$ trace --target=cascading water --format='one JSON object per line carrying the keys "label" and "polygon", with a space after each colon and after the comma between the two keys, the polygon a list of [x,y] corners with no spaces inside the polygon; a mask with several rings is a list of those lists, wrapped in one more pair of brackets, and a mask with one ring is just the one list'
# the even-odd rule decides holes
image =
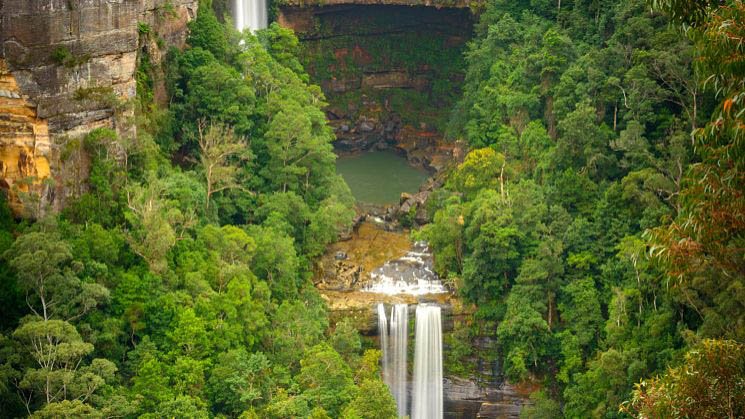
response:
{"label": "cascading water", "polygon": [[[416,310],[416,325],[413,394],[410,417],[414,419],[443,419],[442,331],[440,306],[432,304],[418,304]],[[433,259],[426,242],[417,242],[405,256],[388,262],[371,272],[372,281],[363,291],[389,295],[402,294],[420,296],[447,292],[442,283],[433,270]],[[409,414],[407,370],[408,308],[407,304],[397,304],[391,308],[390,315],[386,315],[385,306],[381,303],[377,305],[380,342],[383,353],[383,377],[396,401],[399,418]]]}
{"label": "cascading water", "polygon": [[240,31],[242,31],[247,28],[253,31],[266,28],[268,25],[267,0],[234,0],[233,17],[236,28]]}
{"label": "cascading water", "polygon": [[444,293],[447,291],[433,269],[433,258],[426,242],[415,242],[412,249],[403,257],[386,262],[383,266],[377,268],[371,272],[372,283],[365,287],[363,291],[390,295],[399,294],[420,295]]}
{"label": "cascading water", "polygon": [[390,323],[388,323],[384,306],[381,302],[378,306],[378,323],[381,345],[383,352],[383,378],[390,389],[396,401],[399,416],[405,416],[407,412],[407,351],[408,329],[408,304],[397,304],[391,308]]}
{"label": "cascading water", "polygon": [[443,415],[443,391],[442,356],[441,308],[437,306],[425,304],[419,304],[416,309],[416,323],[413,394],[411,419],[441,419]]}

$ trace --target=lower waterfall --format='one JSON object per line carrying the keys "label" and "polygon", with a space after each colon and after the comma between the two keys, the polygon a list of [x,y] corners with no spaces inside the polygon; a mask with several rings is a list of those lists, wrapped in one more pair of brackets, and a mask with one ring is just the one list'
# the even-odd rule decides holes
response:
{"label": "lower waterfall", "polygon": [[411,419],[441,419],[443,415],[443,386],[442,363],[442,340],[441,311],[440,307],[433,305],[421,304],[416,307],[416,324],[413,391],[412,411]]}
{"label": "lower waterfall", "polygon": [[239,31],[248,28],[252,31],[266,28],[268,25],[267,0],[234,0],[233,17],[235,26]]}
{"label": "lower waterfall", "polygon": [[400,417],[407,415],[407,351],[408,329],[408,304],[397,304],[391,308],[390,323],[387,319],[384,306],[381,302],[378,306],[378,323],[381,345],[383,353],[383,379],[390,389],[396,401],[398,413]]}
{"label": "lower waterfall", "polygon": [[[413,387],[413,398],[410,418],[415,419],[441,419],[443,415],[442,333],[441,318],[441,310],[439,306],[419,303],[416,308],[416,324]],[[383,352],[382,365],[383,378],[395,398],[399,417],[408,415],[407,356],[408,322],[408,304],[398,304],[391,307],[390,316],[387,316],[384,304],[380,303],[377,307],[380,344]]]}

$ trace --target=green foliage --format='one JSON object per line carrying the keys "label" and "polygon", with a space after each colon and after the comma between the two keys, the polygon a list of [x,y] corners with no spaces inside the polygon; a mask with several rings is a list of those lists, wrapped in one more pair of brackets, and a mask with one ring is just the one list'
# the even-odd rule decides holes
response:
{"label": "green foliage", "polygon": [[339,417],[343,406],[353,398],[357,390],[354,384],[351,370],[343,361],[340,355],[331,347],[326,344],[319,344],[307,350],[305,356],[300,362],[301,366],[298,381],[302,389],[302,396],[308,401],[309,405],[323,408],[330,417]]}
{"label": "green foliage", "polygon": [[478,190],[486,188],[491,189],[495,189],[499,187],[500,181],[504,176],[504,170],[506,163],[504,156],[496,152],[491,148],[483,148],[470,151],[464,161],[449,178],[452,183],[453,188],[473,197]]}
{"label": "green foliage", "polygon": [[333,348],[343,357],[347,364],[352,365],[356,365],[362,346],[359,333],[354,327],[353,322],[349,319],[344,319],[344,320],[336,324],[334,332],[330,338],[330,342]]}
{"label": "green foliage", "polygon": [[[161,69],[154,66],[148,54],[139,55],[137,73],[136,131],[93,130],[84,137],[67,139],[59,153],[67,166],[78,170],[69,182],[72,193],[62,214],[19,227],[13,222],[4,200],[0,205],[0,237],[3,319],[0,340],[0,410],[12,416],[53,417],[338,417],[358,394],[350,364],[358,365],[379,392],[386,389],[374,369],[360,358],[361,343],[356,331],[344,323],[327,339],[328,320],[323,302],[308,280],[313,261],[353,218],[351,193],[334,169],[333,136],[322,111],[323,97],[318,87],[310,86],[297,57],[298,40],[293,33],[276,25],[257,37],[248,32],[240,35],[216,19],[206,0],[191,23],[187,49],[170,51],[163,69],[170,99],[169,109],[161,109],[154,92]],[[95,88],[78,91],[79,100],[100,100],[107,91]],[[342,373],[316,387],[319,368],[336,370]],[[60,65],[78,66],[69,50],[55,53]],[[151,29],[142,24],[137,27],[143,38],[151,35]],[[332,342],[344,354],[343,358],[325,342]]]}
{"label": "green foliage", "polygon": [[562,417],[561,413],[561,409],[558,403],[550,398],[544,391],[538,391],[530,394],[530,399],[533,403],[533,404],[524,408],[520,413],[520,419],[558,419]]}
{"label": "green foliage", "polygon": [[212,9],[209,5],[201,5],[207,7],[201,7],[196,19],[189,23],[189,35],[187,42],[192,48],[201,48],[212,53],[218,60],[224,60],[228,58],[228,31],[226,27],[219,22]]}
{"label": "green foliage", "polygon": [[122,202],[125,198],[124,187],[127,178],[126,169],[117,158],[116,153],[109,153],[110,150],[120,149],[122,144],[115,132],[109,129],[96,129],[87,134],[83,139],[83,150],[91,160],[90,169],[87,181],[88,190],[81,194],[63,210],[63,217],[77,223],[94,222],[110,228],[123,222]]}
{"label": "green foliage", "polygon": [[20,288],[28,295],[27,303],[34,314],[46,321],[52,319],[76,319],[86,314],[100,303],[108,299],[109,293],[106,288],[94,282],[83,281],[77,276],[75,271],[81,268],[80,263],[73,263],[70,245],[60,239],[56,232],[51,232],[31,232],[19,237],[5,255],[11,268],[15,270]]}
{"label": "green foliage", "polygon": [[295,369],[299,360],[307,350],[316,345],[322,340],[323,334],[328,325],[324,310],[317,302],[297,300],[283,302],[279,307],[277,315],[275,316],[272,331],[273,363],[286,368]]}
{"label": "green foliage", "polygon": [[[549,2],[496,0],[485,4],[462,64],[462,46],[446,47],[445,37],[405,30],[367,43],[369,57],[335,54],[361,36],[330,36],[335,28],[320,22],[317,39],[304,44],[290,31],[275,24],[257,34],[235,32],[216,17],[209,1],[203,1],[190,29],[186,50],[169,52],[165,70],[169,109],[155,104],[156,69],[146,54],[137,61],[138,129],[130,134],[101,129],[63,143],[59,156],[69,165],[87,161],[88,172],[72,175],[67,207],[60,216],[16,226],[4,201],[0,205],[2,335],[0,339],[0,409],[9,416],[56,417],[396,417],[395,404],[379,374],[380,351],[366,350],[350,322],[339,322],[330,333],[325,304],[309,281],[314,261],[353,218],[351,193],[334,169],[333,132],[325,122],[325,98],[300,63],[309,64],[315,77],[353,77],[395,67],[415,78],[424,64],[433,71],[427,94],[409,88],[365,92],[370,100],[400,110],[403,123],[443,128],[452,104],[448,135],[466,140],[472,149],[429,202],[434,221],[415,234],[435,249],[435,270],[469,303],[475,305],[478,330],[498,338],[488,357],[501,357],[502,373],[510,381],[543,381],[523,417],[742,416],[742,344],[721,339],[694,344],[701,337],[742,337],[742,65],[742,47],[728,35],[742,33],[743,2],[651,2],[687,24],[698,49],[642,1]],[[467,363],[482,350],[469,345],[475,329],[460,327],[446,337],[446,366],[464,376],[476,370]],[[365,24],[388,28],[410,23],[412,14],[443,13],[415,8],[396,16],[373,12]],[[76,68],[88,60],[61,46],[50,57],[59,66]],[[112,104],[107,87],[79,89],[77,99]],[[332,96],[332,106],[347,110],[362,97],[351,93]],[[700,129],[703,116],[715,111],[713,122]],[[699,81],[708,79],[719,106]],[[149,36],[152,28],[138,24],[140,35]],[[466,73],[460,100],[458,77]]]}
{"label": "green foliage", "polygon": [[[433,222],[417,234],[435,249],[435,267],[467,301],[476,304],[478,318],[494,322],[503,374],[511,381],[541,380],[546,391],[534,394],[535,406],[523,411],[525,417],[622,417],[618,405],[629,398],[635,381],[662,372],[696,336],[735,336],[740,329],[724,326],[745,312],[721,293],[726,287],[735,299],[740,290],[715,272],[737,277],[743,261],[734,262],[728,249],[742,227],[728,215],[741,213],[741,199],[731,193],[738,184],[740,154],[733,128],[741,116],[726,113],[710,128],[706,145],[697,141],[697,158],[686,130],[700,126],[701,114],[712,111],[711,97],[705,93],[701,77],[710,75],[724,94],[721,109],[739,109],[741,73],[720,63],[724,56],[741,57],[741,45],[732,45],[702,18],[709,12],[718,23],[740,30],[734,23],[743,10],[739,1],[707,9],[680,2],[652,2],[674,12],[673,17],[705,28],[687,32],[714,45],[695,52],[689,40],[643,2],[572,2],[494,1],[486,4],[466,53],[467,68],[463,95],[450,120],[449,134],[466,139],[472,148],[462,164],[450,173],[444,190],[435,195]],[[709,58],[708,74],[694,71],[692,57],[699,53]],[[719,162],[699,171],[694,161],[715,155]],[[686,172],[697,172],[696,186],[686,190]],[[678,283],[660,281],[666,272],[678,274]],[[678,217],[670,229],[659,227]],[[650,237],[657,237],[652,251],[650,260]]]}
{"label": "green foliage", "polygon": [[138,22],[138,33],[142,36],[146,36],[150,34],[152,30],[152,28],[146,23],[142,22]]}
{"label": "green foliage", "polygon": [[742,344],[726,340],[705,340],[685,354],[685,363],[679,367],[668,369],[662,377],[650,379],[637,384],[631,400],[623,409],[637,417],[667,416],[690,417],[737,417],[745,414],[745,350]]}
{"label": "green foliage", "polygon": [[271,376],[270,363],[265,355],[261,353],[248,354],[244,349],[240,348],[218,355],[216,365],[212,369],[208,383],[212,401],[217,409],[236,415],[248,410],[253,406],[268,398],[272,383]]}
{"label": "green foliage", "polygon": [[350,402],[341,417],[349,419],[372,419],[381,418],[392,419],[398,417],[395,401],[388,388],[381,380],[373,380],[365,379],[359,386],[358,396]]}
{"label": "green foliage", "polygon": [[79,66],[86,63],[90,60],[90,55],[86,54],[80,55],[75,55],[70,49],[65,46],[58,46],[52,53],[51,57],[53,61],[57,64],[71,69]]}
{"label": "green foliage", "polygon": [[474,374],[475,366],[473,362],[468,362],[472,357],[474,350],[469,328],[463,325],[456,325],[454,330],[449,333],[445,333],[443,337],[443,344],[447,349],[444,353],[443,369],[457,376],[469,376]]}

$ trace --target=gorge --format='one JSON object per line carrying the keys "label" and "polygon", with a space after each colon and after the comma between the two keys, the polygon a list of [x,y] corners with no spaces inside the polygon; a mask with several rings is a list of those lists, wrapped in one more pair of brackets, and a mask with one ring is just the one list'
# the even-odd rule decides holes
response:
{"label": "gorge", "polygon": [[745,43],[745,0],[669,0],[488,0],[0,0],[0,417],[355,419],[586,418],[745,417],[745,194]]}
{"label": "gorge", "polygon": [[[294,30],[300,41],[299,57],[312,82],[320,85],[329,104],[324,110],[329,124],[334,130],[337,167],[357,199],[358,214],[371,220],[359,226],[360,233],[328,250],[321,271],[314,279],[330,307],[333,321],[362,318],[371,319],[377,310],[377,332],[370,319],[356,325],[364,335],[377,335],[382,354],[383,377],[395,398],[399,416],[426,418],[516,417],[528,398],[518,390],[504,384],[493,362],[479,355],[469,360],[454,360],[450,353],[455,326],[461,330],[476,321],[466,309],[453,316],[452,296],[435,275],[431,252],[424,242],[398,244],[407,233],[393,222],[408,217],[410,222],[426,223],[426,190],[441,181],[424,182],[427,175],[436,177],[463,159],[462,145],[444,139],[452,108],[459,97],[465,71],[463,52],[473,30],[473,17],[466,4],[431,5],[387,1],[361,4],[353,2],[280,3],[277,22]],[[455,375],[449,365],[463,361],[469,373]],[[379,244],[394,250],[383,257],[377,256]],[[494,342],[484,341],[484,353],[494,346]],[[398,213],[388,213],[384,207],[396,207]],[[445,314],[440,317],[440,304],[445,305]],[[416,333],[409,333],[409,324],[415,325]],[[403,191],[411,198],[400,198]],[[443,347],[443,335],[449,343]],[[417,348],[408,356],[408,348]]]}
{"label": "gorge", "polygon": [[[151,81],[155,103],[166,104],[169,99],[163,68],[168,47],[185,48],[188,24],[197,14],[197,1],[161,1],[143,5],[132,0],[112,3],[50,2],[46,7],[8,1],[2,4],[2,75],[3,116],[12,115],[1,128],[4,188],[9,191],[13,210],[39,217],[51,208],[58,211],[88,192],[86,181],[92,163],[78,137],[100,127],[112,128],[124,138],[136,138],[136,128],[132,123],[144,59],[154,70]],[[434,8],[428,5],[387,2],[375,5],[359,4],[281,5],[278,21],[297,30],[303,47],[300,58],[314,81],[322,87],[331,105],[325,111],[336,137],[335,150],[351,159],[373,150],[389,156],[374,164],[371,173],[385,171],[402,174],[403,186],[388,181],[362,186],[370,190],[388,188],[390,193],[374,204],[397,204],[401,192],[415,194],[427,175],[443,169],[461,157],[451,143],[443,141],[449,113],[458,96],[464,69],[462,58],[465,43],[471,35],[472,16],[463,3]],[[433,402],[422,397],[429,367],[410,367],[426,357],[425,365],[442,363],[442,354],[435,354],[436,340],[407,363],[405,352],[409,338],[407,305],[396,305],[388,322],[394,349],[383,360],[384,377],[396,396],[399,412],[409,412],[417,405],[420,418],[432,416],[423,406],[442,403],[442,395]],[[380,279],[370,291],[393,295],[403,290],[420,295],[446,292],[439,281],[434,285],[431,261],[422,269],[422,257],[432,259],[425,246],[416,243],[400,261],[388,260],[373,272]],[[264,1],[237,0],[230,3],[235,28],[254,31],[267,26],[267,9]],[[408,277],[399,284],[395,275],[413,260],[422,277]],[[124,162],[123,143],[113,144],[107,152]],[[412,336],[413,344],[434,333],[434,323],[419,338]],[[391,171],[392,162],[399,161],[401,167]],[[27,27],[28,20],[38,23]]]}

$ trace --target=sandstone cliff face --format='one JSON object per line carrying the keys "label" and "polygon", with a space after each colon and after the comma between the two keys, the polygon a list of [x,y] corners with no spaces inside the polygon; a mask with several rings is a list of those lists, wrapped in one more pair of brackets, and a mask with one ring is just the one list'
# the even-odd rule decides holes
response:
{"label": "sandstone cliff face", "polygon": [[3,0],[0,5],[0,77],[2,81],[0,109],[3,122],[0,126],[0,188],[9,189],[13,208],[18,215],[21,207],[18,195],[11,186],[24,179],[30,184],[24,192],[34,192],[41,208],[59,207],[70,192],[66,188],[58,150],[71,138],[77,137],[99,127],[110,127],[131,136],[131,101],[136,95],[135,73],[140,45],[140,32],[148,27],[160,38],[164,47],[184,44],[188,21],[195,16],[198,0]]}
{"label": "sandstone cliff face", "polygon": [[50,146],[47,122],[37,116],[36,108],[22,96],[15,79],[11,74],[4,61],[0,59],[0,187],[7,190],[12,191],[12,196],[16,198],[10,201],[12,210],[17,213],[21,212],[22,208],[17,196],[34,191],[39,194],[43,193],[42,181],[50,176],[50,168],[49,164]]}

